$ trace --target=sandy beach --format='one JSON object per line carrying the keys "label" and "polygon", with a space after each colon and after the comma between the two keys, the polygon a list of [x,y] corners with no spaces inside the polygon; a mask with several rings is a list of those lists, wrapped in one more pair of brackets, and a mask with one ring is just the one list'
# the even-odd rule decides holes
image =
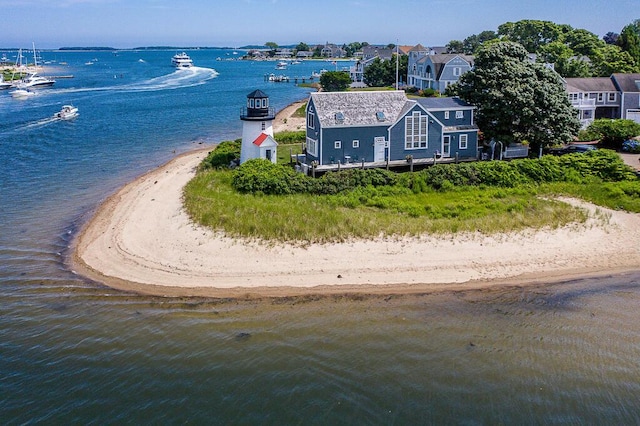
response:
{"label": "sandy beach", "polygon": [[[183,187],[194,175],[197,166],[208,153],[210,148],[184,154],[130,183],[106,200],[76,238],[71,259],[72,267],[77,273],[117,289],[164,296],[270,297],[343,293],[408,293],[554,282],[582,277],[637,271],[640,264],[640,215],[605,209],[575,200],[565,200],[590,212],[589,221],[557,229],[533,230],[488,236],[479,234],[398,239],[392,238],[302,247],[287,244],[271,245],[232,239],[191,222],[183,208],[181,200]],[[295,121],[283,119],[301,104],[294,104],[279,114],[273,127],[295,129]]]}

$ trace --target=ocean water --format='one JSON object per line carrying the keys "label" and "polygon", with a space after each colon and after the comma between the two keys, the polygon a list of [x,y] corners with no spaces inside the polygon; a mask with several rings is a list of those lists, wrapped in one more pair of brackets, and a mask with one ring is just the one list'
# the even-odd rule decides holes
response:
{"label": "ocean water", "polygon": [[[74,75],[24,101],[0,92],[0,424],[15,424],[635,424],[640,421],[640,273],[525,287],[509,286],[499,289],[397,296],[342,296],[269,299],[255,301],[149,297],[115,291],[77,276],[65,264],[69,243],[98,204],[124,183],[189,149],[241,136],[240,112],[248,93],[257,88],[266,92],[277,110],[308,95],[308,90],[289,83],[265,83],[264,75],[275,71],[273,62],[216,61],[236,56],[230,50],[189,51],[197,67],[178,71],[169,66],[174,51],[44,52],[44,60],[55,61],[46,71],[52,75]],[[309,61],[285,71],[289,76],[305,76],[333,64]],[[80,116],[69,123],[50,119],[67,102],[79,107]]]}

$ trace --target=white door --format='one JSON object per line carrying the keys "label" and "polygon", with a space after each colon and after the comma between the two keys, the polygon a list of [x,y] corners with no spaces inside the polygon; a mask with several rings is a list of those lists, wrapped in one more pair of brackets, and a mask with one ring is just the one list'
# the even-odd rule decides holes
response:
{"label": "white door", "polygon": [[444,136],[443,137],[443,157],[450,157],[450,136],[448,135]]}
{"label": "white door", "polygon": [[387,146],[387,142],[386,142],[384,137],[377,137],[375,138],[374,139],[374,161],[379,162],[384,161],[385,159],[385,149]]}

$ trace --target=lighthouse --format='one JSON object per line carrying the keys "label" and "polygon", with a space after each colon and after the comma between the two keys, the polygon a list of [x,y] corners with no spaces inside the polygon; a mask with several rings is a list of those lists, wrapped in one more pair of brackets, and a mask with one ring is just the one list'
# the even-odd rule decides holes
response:
{"label": "lighthouse", "polygon": [[247,95],[247,102],[241,113],[240,118],[243,123],[240,164],[252,158],[263,158],[275,163],[277,159],[277,143],[273,137],[273,121],[275,118],[275,112],[273,108],[269,106],[269,96],[260,90],[256,90]]}

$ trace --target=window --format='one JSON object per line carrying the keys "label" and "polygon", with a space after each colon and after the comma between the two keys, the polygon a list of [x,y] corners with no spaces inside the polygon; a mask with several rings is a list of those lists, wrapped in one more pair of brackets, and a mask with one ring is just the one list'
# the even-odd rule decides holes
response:
{"label": "window", "polygon": [[337,149],[341,149],[341,141],[337,140],[339,141],[334,141],[334,148]]}
{"label": "window", "polygon": [[417,111],[412,113],[412,115],[405,118],[405,149],[412,149],[427,148],[427,116]]}
{"label": "window", "polygon": [[461,75],[461,68],[459,67],[454,67],[453,70],[453,75],[457,77]]}
{"label": "window", "polygon": [[264,122],[261,122],[261,129],[263,132],[266,128],[266,122],[262,121]]}
{"label": "window", "polygon": [[266,108],[267,106],[267,100],[268,99],[264,98],[262,100],[262,108]]}
{"label": "window", "polygon": [[604,94],[602,93],[598,93],[597,96],[597,101],[599,102],[603,102],[604,98]]}
{"label": "window", "polygon": [[462,149],[467,149],[468,145],[468,135],[464,134],[462,135],[460,135],[459,143],[459,147],[462,151]]}
{"label": "window", "polygon": [[318,155],[317,150],[317,141],[313,139],[309,138],[306,139],[306,143],[307,153],[312,156],[315,157],[319,156]]}
{"label": "window", "polygon": [[445,111],[444,114],[444,119],[447,120],[449,119],[449,111]]}
{"label": "window", "polygon": [[307,116],[307,126],[310,128],[315,128],[314,123],[314,114],[311,112],[309,112]]}
{"label": "window", "polygon": [[352,147],[355,148],[359,148],[359,140],[353,140],[352,143]]}
{"label": "window", "polygon": [[579,97],[578,99],[578,93],[570,93],[569,96],[569,100],[572,101],[578,101]]}
{"label": "window", "polygon": [[377,112],[376,113],[376,117],[378,121],[385,121],[386,117],[384,113],[385,112],[379,111]]}
{"label": "window", "polygon": [[445,157],[449,157],[450,155],[450,144],[451,136],[447,135],[444,135],[443,138],[443,154]]}
{"label": "window", "polygon": [[608,101],[611,102],[615,102],[617,98],[617,94],[615,92],[612,92],[608,93]]}
{"label": "window", "polygon": [[339,112],[335,113],[335,119],[336,123],[340,124],[344,123],[344,119],[345,119],[344,115],[342,112]]}
{"label": "window", "polygon": [[249,108],[254,108],[254,100],[252,97],[249,101]]}
{"label": "window", "polygon": [[456,119],[459,119],[464,118],[464,111],[456,111]]}

